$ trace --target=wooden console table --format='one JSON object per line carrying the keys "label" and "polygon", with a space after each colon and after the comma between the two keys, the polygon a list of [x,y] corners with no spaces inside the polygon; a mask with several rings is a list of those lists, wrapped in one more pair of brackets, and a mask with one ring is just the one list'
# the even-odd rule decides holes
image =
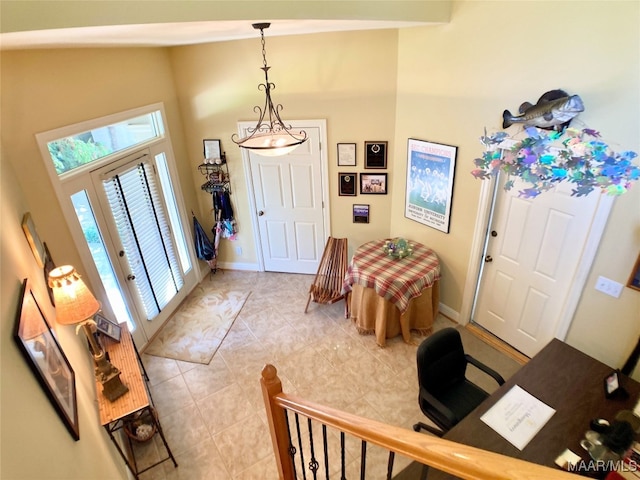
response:
{"label": "wooden console table", "polygon": [[[146,383],[148,379],[147,375],[130,333],[124,324],[122,324],[121,339],[117,342],[103,335],[101,337],[102,344],[110,360],[121,372],[120,379],[130,390],[112,402],[102,395],[100,383],[96,382],[98,403],[101,425],[105,428],[120,454],[136,479],[138,479],[140,474],[170,459],[176,468],[178,465],[168,445],[153,405],[152,399]],[[162,440],[166,449],[168,456],[143,469],[139,470],[136,462],[132,444],[133,440],[123,432],[116,438],[113,433],[123,429],[129,420],[135,416],[145,416],[151,419],[155,426],[156,432]],[[131,456],[130,459],[123,449],[124,438],[125,436]]]}

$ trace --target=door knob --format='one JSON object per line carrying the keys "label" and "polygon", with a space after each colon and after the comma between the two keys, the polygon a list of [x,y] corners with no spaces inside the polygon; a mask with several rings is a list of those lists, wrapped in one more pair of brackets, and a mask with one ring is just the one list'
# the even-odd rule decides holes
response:
{"label": "door knob", "polygon": [[487,255],[484,260],[487,263],[489,263],[493,261],[493,258],[489,255]]}
{"label": "door knob", "polygon": [[260,210],[259,212],[258,210],[258,216],[262,216],[264,215],[264,211]]}
{"label": "door knob", "polygon": [[491,236],[493,237],[497,237],[498,233],[494,230],[491,231]]}
{"label": "door knob", "polygon": [[127,276],[127,280],[135,280],[136,277],[134,276],[136,275],[130,274]]}

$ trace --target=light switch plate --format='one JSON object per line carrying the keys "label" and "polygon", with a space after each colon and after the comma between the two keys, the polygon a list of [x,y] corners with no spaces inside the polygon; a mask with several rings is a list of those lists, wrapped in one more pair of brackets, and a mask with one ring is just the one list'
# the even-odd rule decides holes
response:
{"label": "light switch plate", "polygon": [[595,289],[602,292],[615,298],[619,298],[622,291],[623,285],[619,283],[605,277],[599,276],[596,282]]}

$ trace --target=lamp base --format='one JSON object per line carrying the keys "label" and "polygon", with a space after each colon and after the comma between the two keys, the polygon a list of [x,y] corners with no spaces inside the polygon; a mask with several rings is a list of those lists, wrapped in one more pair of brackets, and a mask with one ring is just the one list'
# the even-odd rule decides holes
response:
{"label": "lamp base", "polygon": [[103,389],[102,393],[108,400],[112,402],[129,391],[129,388],[123,384],[120,378],[120,370],[108,361],[103,352],[100,356],[93,356],[96,364],[95,373],[96,378],[101,384]]}
{"label": "lamp base", "polygon": [[98,379],[102,385],[103,390],[102,393],[108,400],[112,402],[123,395],[129,391],[129,388],[123,384],[120,378],[120,372],[114,367],[115,371],[108,375],[99,375]]}

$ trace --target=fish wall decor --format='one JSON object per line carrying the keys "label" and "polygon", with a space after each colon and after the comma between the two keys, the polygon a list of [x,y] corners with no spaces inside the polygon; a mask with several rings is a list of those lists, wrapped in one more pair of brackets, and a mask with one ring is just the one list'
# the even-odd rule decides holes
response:
{"label": "fish wall decor", "polygon": [[543,129],[561,131],[567,127],[572,119],[585,109],[581,98],[577,95],[571,95],[560,89],[545,92],[539,99],[535,105],[525,101],[520,107],[519,110],[520,115],[512,115],[508,109],[503,112],[503,130],[514,124],[522,124],[526,127],[531,126]]}

